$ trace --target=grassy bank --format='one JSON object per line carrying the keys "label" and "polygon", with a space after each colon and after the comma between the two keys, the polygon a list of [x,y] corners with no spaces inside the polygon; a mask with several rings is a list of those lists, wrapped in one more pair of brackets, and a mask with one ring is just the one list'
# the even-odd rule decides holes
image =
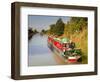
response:
{"label": "grassy bank", "polygon": [[64,33],[63,36],[64,37],[68,38],[74,42],[75,42],[76,46],[76,48],[80,48],[82,52],[82,63],[84,64],[88,63],[88,59],[87,61],[88,55],[88,36],[87,32],[88,34],[87,29],[83,29],[81,32],[71,33],[73,34],[69,33]]}

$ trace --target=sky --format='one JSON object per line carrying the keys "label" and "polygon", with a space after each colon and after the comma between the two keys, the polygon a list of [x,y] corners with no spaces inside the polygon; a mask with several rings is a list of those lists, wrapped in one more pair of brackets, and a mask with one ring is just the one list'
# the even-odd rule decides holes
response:
{"label": "sky", "polygon": [[29,15],[28,18],[28,25],[29,29],[30,27],[37,30],[37,31],[41,32],[42,29],[46,29],[45,30],[49,29],[49,25],[54,24],[56,24],[57,21],[60,17],[64,23],[68,23],[66,22],[70,20],[70,17],[64,16],[50,16],[36,15]]}

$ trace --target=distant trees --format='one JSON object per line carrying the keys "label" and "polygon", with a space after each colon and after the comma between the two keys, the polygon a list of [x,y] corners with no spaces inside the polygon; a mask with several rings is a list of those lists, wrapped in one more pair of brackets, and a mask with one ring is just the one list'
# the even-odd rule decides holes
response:
{"label": "distant trees", "polygon": [[43,29],[42,29],[40,33],[40,34],[44,35],[42,34],[46,34],[47,31]]}
{"label": "distant trees", "polygon": [[58,35],[58,36],[63,34],[64,32],[64,25],[65,25],[62,20],[63,19],[59,18],[56,23],[57,24],[51,24],[50,26],[49,33],[52,34]]}
{"label": "distant trees", "polygon": [[39,32],[35,29],[29,28],[28,31],[28,39],[32,39],[30,38],[37,33]]}
{"label": "distant trees", "polygon": [[[63,34],[68,36],[68,37],[72,36],[70,35],[77,32],[81,32],[83,29],[87,29],[87,21],[88,19],[84,17],[71,17],[69,21],[65,24],[64,23],[60,17],[55,24],[53,24],[49,25],[49,29],[48,30],[42,29],[40,33],[41,34],[49,34],[58,35],[59,36]],[[30,34],[31,32],[36,33],[37,33],[37,30],[35,29],[29,29]]]}
{"label": "distant trees", "polygon": [[28,33],[37,33],[39,32],[35,29],[29,28],[28,31]]}
{"label": "distant trees", "polygon": [[39,32],[35,29],[31,31],[33,31],[33,33],[37,33]]}

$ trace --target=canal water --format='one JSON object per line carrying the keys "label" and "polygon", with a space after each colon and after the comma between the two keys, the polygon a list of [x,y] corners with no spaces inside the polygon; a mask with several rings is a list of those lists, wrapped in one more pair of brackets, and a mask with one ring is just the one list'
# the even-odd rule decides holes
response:
{"label": "canal water", "polygon": [[55,56],[53,52],[48,48],[47,43],[47,36],[45,35],[41,36],[38,32],[38,34],[35,34],[28,42],[28,65],[31,66],[42,66],[53,65],[57,65],[58,64],[55,58]]}

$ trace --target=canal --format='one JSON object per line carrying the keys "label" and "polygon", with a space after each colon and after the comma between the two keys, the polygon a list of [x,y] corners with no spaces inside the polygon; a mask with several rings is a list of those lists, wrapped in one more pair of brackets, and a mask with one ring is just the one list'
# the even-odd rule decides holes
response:
{"label": "canal", "polygon": [[47,43],[47,36],[45,35],[41,36],[39,33],[35,35],[28,41],[28,65],[31,66],[44,66],[51,65],[55,65],[59,64],[59,62],[58,64],[59,60],[56,56],[55,58],[55,54],[48,48]]}

